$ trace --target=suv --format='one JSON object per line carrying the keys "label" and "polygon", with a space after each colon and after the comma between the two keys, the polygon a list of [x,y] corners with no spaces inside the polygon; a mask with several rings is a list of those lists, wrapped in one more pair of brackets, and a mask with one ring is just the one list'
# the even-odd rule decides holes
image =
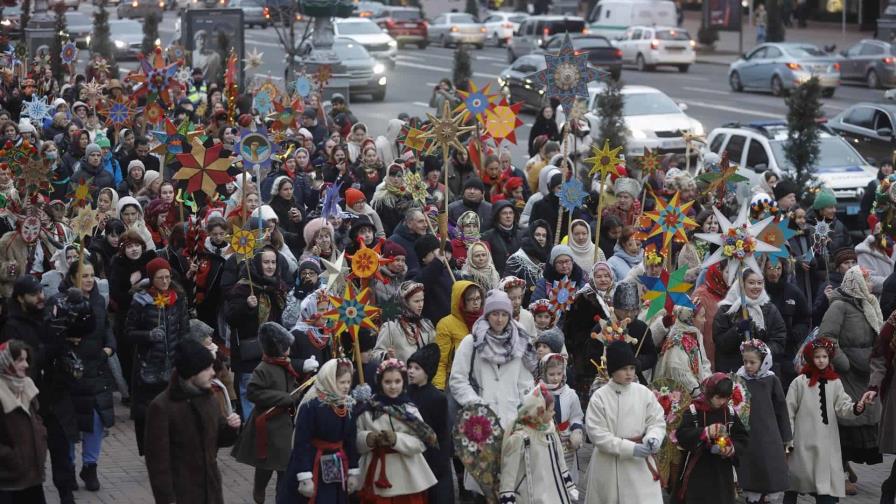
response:
{"label": "suv", "polygon": [[379,13],[375,19],[376,23],[398,42],[398,49],[403,48],[405,44],[416,44],[420,49],[424,49],[428,46],[427,37],[427,25],[419,8],[390,6]]}
{"label": "suv", "polygon": [[[707,139],[707,149],[717,154],[727,151],[730,161],[738,165],[738,174],[748,178],[750,186],[757,186],[762,173],[770,169],[780,177],[792,173],[792,167],[785,153],[788,130],[784,121],[753,122],[744,126],[735,122],[712,130]],[[865,188],[876,176],[877,172],[848,142],[824,127],[820,133],[819,144],[820,153],[813,173],[819,182],[832,189],[837,198],[837,212],[851,220],[857,218]]]}
{"label": "suv", "polygon": [[508,62],[513,63],[517,58],[534,52],[542,48],[545,42],[553,35],[560,33],[585,33],[587,24],[583,18],[574,16],[562,16],[541,15],[530,17],[522,22],[519,27],[517,33],[508,45]]}

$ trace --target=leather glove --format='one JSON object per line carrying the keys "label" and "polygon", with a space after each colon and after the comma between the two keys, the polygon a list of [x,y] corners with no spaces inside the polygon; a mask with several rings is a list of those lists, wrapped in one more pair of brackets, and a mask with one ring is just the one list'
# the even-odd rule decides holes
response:
{"label": "leather glove", "polygon": [[640,444],[635,445],[633,453],[634,457],[647,458],[651,453],[650,449],[644,444],[638,443]]}
{"label": "leather glove", "polygon": [[674,314],[669,313],[671,314],[666,314],[662,319],[662,323],[664,327],[668,329],[669,328],[673,325],[675,321],[675,317]]}
{"label": "leather glove", "polygon": [[166,334],[164,330],[160,327],[156,327],[149,332],[149,337],[150,341],[155,342],[160,342],[164,341]]}
{"label": "leather glove", "polygon": [[393,447],[397,441],[397,437],[394,431],[388,430],[390,431],[382,431],[380,439],[380,446],[385,447]]}
{"label": "leather glove", "polygon": [[315,356],[313,355],[304,361],[302,371],[306,373],[311,373],[316,372],[319,368],[319,364]]}
{"label": "leather glove", "polygon": [[299,482],[298,491],[303,497],[310,498],[314,496],[315,492],[315,487],[314,483],[312,479],[307,479]]}
{"label": "leather glove", "polygon": [[382,434],[378,431],[372,431],[368,433],[366,440],[367,445],[372,448],[378,446]]}
{"label": "leather glove", "polygon": [[347,484],[347,490],[349,494],[354,493],[360,490],[362,486],[363,482],[361,475],[355,475],[349,477]]}
{"label": "leather glove", "polygon": [[573,450],[578,450],[583,445],[584,441],[584,436],[582,430],[574,430],[570,435],[569,441],[570,445]]}
{"label": "leather glove", "polygon": [[654,454],[658,453],[659,450],[661,446],[661,444],[658,440],[654,438],[649,438],[646,442],[647,447],[649,448],[651,453]]}

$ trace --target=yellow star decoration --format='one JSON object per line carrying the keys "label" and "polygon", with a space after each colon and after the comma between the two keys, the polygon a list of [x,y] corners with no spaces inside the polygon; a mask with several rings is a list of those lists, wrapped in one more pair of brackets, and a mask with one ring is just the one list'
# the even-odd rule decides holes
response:
{"label": "yellow star decoration", "polygon": [[691,201],[681,204],[680,199],[680,191],[676,193],[667,203],[662,197],[656,196],[656,210],[644,213],[658,225],[647,238],[662,234],[662,250],[665,254],[669,251],[669,245],[673,239],[680,244],[688,242],[687,230],[697,227],[697,223],[686,214],[695,201]]}
{"label": "yellow star decoration", "polygon": [[460,97],[462,101],[453,111],[453,112],[462,114],[465,122],[472,116],[477,122],[484,122],[486,112],[492,105],[498,97],[498,94],[489,94],[491,83],[487,84],[482,88],[477,88],[476,84],[471,80],[469,80],[469,91],[458,89],[457,93]]}
{"label": "yellow star decoration", "polygon": [[97,211],[88,206],[84,206],[78,213],[69,223],[72,230],[78,238],[83,239],[83,238],[92,234],[94,229],[97,224]]}
{"label": "yellow star decoration", "polygon": [[79,183],[76,187],[74,193],[73,198],[75,202],[85,202],[90,195],[90,189],[89,185],[86,180]]}
{"label": "yellow star decoration", "polygon": [[644,153],[641,157],[640,161],[642,176],[649,176],[654,174],[660,167],[661,162],[659,153],[645,148]]}
{"label": "yellow star decoration", "polygon": [[425,131],[411,127],[408,130],[404,143],[406,147],[418,152],[424,149],[426,145]]}
{"label": "yellow star decoration", "polygon": [[153,304],[159,309],[163,309],[168,306],[169,301],[168,296],[161,293],[159,293],[154,296],[153,300]]}
{"label": "yellow star decoration", "polygon": [[423,138],[434,140],[427,151],[427,154],[433,154],[438,147],[442,149],[443,157],[447,158],[449,149],[452,147],[458,150],[465,149],[458,139],[458,136],[474,130],[476,126],[462,126],[464,119],[463,114],[452,115],[447,99],[443,104],[441,116],[437,117],[427,112],[428,119],[432,126],[423,136]]}
{"label": "yellow star decoration", "polygon": [[419,173],[407,171],[404,175],[404,181],[407,192],[409,193],[414,201],[421,203],[425,203],[428,193],[426,184],[422,179]]}
{"label": "yellow star decoration", "polygon": [[592,146],[593,157],[585,159],[586,162],[591,163],[592,168],[589,173],[590,177],[598,173],[600,174],[600,179],[604,180],[608,174],[614,170],[618,164],[622,163],[622,159],[618,156],[624,147],[621,146],[611,149],[608,140],[605,140],[603,147],[599,149],[595,146]]}
{"label": "yellow star decoration", "polygon": [[233,251],[238,254],[245,257],[254,253],[257,238],[256,233],[249,230],[243,229],[237,226],[234,226],[234,230],[231,237],[230,244]]}

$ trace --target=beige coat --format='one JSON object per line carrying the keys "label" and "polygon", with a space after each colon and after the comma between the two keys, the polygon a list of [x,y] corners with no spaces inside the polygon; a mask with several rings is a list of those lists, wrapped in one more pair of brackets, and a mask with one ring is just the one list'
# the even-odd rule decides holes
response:
{"label": "beige coat", "polygon": [[820,406],[820,384],[808,387],[809,380],[806,375],[800,375],[790,385],[787,395],[787,403],[790,420],[793,429],[794,449],[789,458],[790,482],[790,490],[802,493],[814,493],[839,497],[845,497],[844,469],[842,464],[838,422],[838,418],[854,418],[853,401],[845,391],[842,383],[839,379],[828,382],[825,386],[825,409],[828,420],[828,424],[823,424]]}
{"label": "beige coat", "polygon": [[382,325],[372,355],[376,358],[382,361],[388,358],[387,352],[389,348],[394,349],[395,357],[405,363],[409,357],[420,348],[435,340],[435,329],[432,323],[427,319],[423,318],[421,321],[422,327],[420,333],[420,339],[419,343],[411,343],[405,333],[398,319],[389,321]]}

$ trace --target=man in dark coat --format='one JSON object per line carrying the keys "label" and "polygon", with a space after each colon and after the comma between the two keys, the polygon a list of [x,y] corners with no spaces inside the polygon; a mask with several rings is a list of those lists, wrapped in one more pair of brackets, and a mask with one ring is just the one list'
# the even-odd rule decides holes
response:
{"label": "man in dark coat", "polygon": [[138,160],[142,162],[146,171],[160,171],[160,161],[156,156],[150,153],[149,141],[144,137],[135,138],[133,152],[128,156],[120,164],[121,167],[129,166],[131,161]]}
{"label": "man in dark coat", "polygon": [[426,318],[435,323],[451,313],[451,303],[450,299],[453,280],[444,259],[444,255],[440,247],[439,239],[432,235],[427,234],[417,240],[414,246],[415,254],[418,258],[421,268],[414,279],[425,286],[425,293],[422,317]]}
{"label": "man in dark coat", "polygon": [[482,240],[489,244],[494,266],[498,272],[503,272],[509,256],[519,249],[521,244],[517,222],[517,215],[511,202],[507,200],[498,200],[492,207],[491,229],[482,234]]}
{"label": "man in dark coat", "polygon": [[102,167],[102,150],[97,144],[93,143],[87,145],[84,158],[78,163],[77,168],[71,178],[73,184],[85,183],[89,182],[91,195],[95,200],[100,189],[114,187],[114,175]]}
{"label": "man in dark coat", "polygon": [[481,225],[480,231],[485,231],[491,227],[491,204],[484,201],[485,187],[483,182],[478,178],[470,178],[464,183],[463,190],[463,194],[461,199],[453,202],[448,205],[448,216],[450,222],[456,223],[462,214],[469,210],[476,212],[479,217]]}
{"label": "man in dark coat", "polygon": [[211,390],[214,375],[212,354],[199,342],[185,338],[179,343],[175,361],[175,369],[168,388],[154,399],[149,407],[146,422],[146,439],[153,440],[145,448],[147,471],[155,500],[159,503],[181,502],[224,504],[221,475],[216,462],[218,448],[231,445],[235,442],[241,422],[238,414],[232,413],[225,418],[221,415],[217,401]]}
{"label": "man in dark coat", "polygon": [[782,280],[784,263],[780,261],[775,265],[768,264],[764,266],[765,288],[772,302],[778,309],[784,321],[786,329],[785,359],[779,363],[781,367],[781,381],[785,392],[790,383],[799,373],[800,369],[794,369],[793,360],[799,350],[800,346],[810,330],[811,318],[807,302],[800,289],[794,285]]}
{"label": "man in dark coat", "polygon": [[428,228],[425,216],[420,208],[415,208],[408,211],[403,222],[397,226],[393,235],[388,239],[404,248],[407,267],[406,279],[415,277],[420,269],[420,265],[414,247],[415,242],[421,237],[427,234]]}
{"label": "man in dark coat", "polygon": [[540,219],[548,223],[551,227],[552,235],[556,237],[559,232],[559,239],[567,235],[570,219],[570,213],[564,211],[559,228],[557,228],[559,214],[560,210],[559,193],[563,178],[561,174],[557,173],[552,176],[548,184],[549,193],[543,198],[534,204],[532,210],[530,217],[529,222],[533,222]]}

